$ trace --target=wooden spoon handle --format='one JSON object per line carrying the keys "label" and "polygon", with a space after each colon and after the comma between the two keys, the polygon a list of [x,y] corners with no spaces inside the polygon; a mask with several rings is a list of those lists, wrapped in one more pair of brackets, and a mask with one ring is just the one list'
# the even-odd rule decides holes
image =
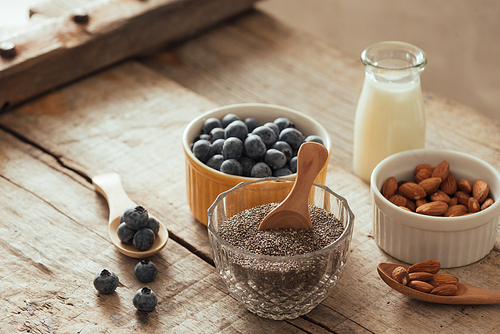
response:
{"label": "wooden spoon handle", "polygon": [[115,218],[120,216],[126,208],[136,205],[128,196],[124,190],[122,186],[121,180],[119,175],[115,173],[106,174],[98,175],[92,178],[92,181],[97,191],[106,198],[109,208],[109,223],[111,223]]}

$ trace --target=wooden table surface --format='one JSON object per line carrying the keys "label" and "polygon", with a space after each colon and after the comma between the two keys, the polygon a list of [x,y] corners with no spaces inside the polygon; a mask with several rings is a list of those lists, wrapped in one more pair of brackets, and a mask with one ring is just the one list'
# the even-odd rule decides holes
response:
{"label": "wooden table surface", "polygon": [[[291,29],[257,11],[252,11],[165,51],[146,58],[125,61],[53,91],[0,114],[0,299],[0,333],[7,333],[312,333],[494,333],[500,331],[500,306],[457,306],[430,304],[408,298],[393,291],[377,276],[376,267],[379,262],[397,262],[376,246],[372,233],[372,211],[368,185],[352,174],[353,119],[364,76],[358,55],[348,54],[332,45]],[[314,117],[328,129],[334,143],[325,184],[347,199],[356,217],[352,247],[344,274],[331,296],[309,313],[294,320],[276,321],[261,318],[249,312],[228,294],[212,263],[206,227],[194,219],[187,204],[181,135],[189,120],[214,107],[241,102],[264,102],[290,107]],[[133,269],[138,260],[123,256],[113,247],[107,234],[108,207],[105,199],[96,193],[90,180],[94,175],[115,171],[121,175],[124,188],[132,200],[146,207],[167,226],[171,237],[165,249],[150,259],[159,267],[159,276],[149,286],[157,293],[159,302],[154,313],[137,312],[132,303],[133,293],[144,285],[134,278]],[[472,154],[500,169],[500,124],[472,109],[424,90],[427,119],[427,147],[453,149]],[[500,240],[498,236],[495,247],[484,259],[464,267],[442,270],[460,278],[462,282],[488,289],[500,291]],[[114,295],[99,295],[92,285],[93,276],[103,268],[112,269],[120,278],[120,285]]]}

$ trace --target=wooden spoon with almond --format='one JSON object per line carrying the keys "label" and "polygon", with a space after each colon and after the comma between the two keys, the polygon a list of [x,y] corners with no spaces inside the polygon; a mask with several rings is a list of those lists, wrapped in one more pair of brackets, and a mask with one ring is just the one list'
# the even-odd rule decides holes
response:
{"label": "wooden spoon with almond", "polygon": [[[377,266],[377,270],[380,276],[385,283],[395,290],[403,294],[412,298],[428,302],[443,304],[468,305],[500,304],[500,292],[498,291],[487,290],[479,288],[459,282],[458,285],[458,290],[454,296],[440,296],[422,292],[399,283],[391,278],[392,271],[397,267],[402,266],[403,265],[392,263],[381,263]],[[407,269],[409,267],[403,266]]]}

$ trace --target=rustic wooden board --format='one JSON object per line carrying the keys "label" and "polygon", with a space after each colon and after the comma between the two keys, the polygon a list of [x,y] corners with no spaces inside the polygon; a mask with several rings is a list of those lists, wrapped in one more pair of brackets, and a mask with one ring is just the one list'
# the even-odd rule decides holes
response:
{"label": "rustic wooden board", "polygon": [[[133,200],[150,207],[152,212],[166,223],[177,239],[204,258],[210,257],[205,227],[192,218],[185,200],[184,165],[180,139],[184,127],[190,119],[211,107],[236,102],[263,102],[276,103],[299,110],[320,120],[329,130],[334,146],[326,184],[348,200],[356,216],[351,253],[345,273],[331,296],[307,315],[288,323],[310,332],[365,333],[418,333],[429,331],[448,333],[466,332],[473,328],[480,333],[495,332],[500,325],[497,314],[500,306],[456,306],[434,305],[412,300],[393,292],[378,277],[375,266],[381,261],[395,261],[378,248],[371,235],[372,211],[368,185],[351,174],[353,114],[363,79],[363,72],[357,56],[348,55],[319,40],[290,30],[257,11],[143,62],[151,69],[134,62],[124,63],[0,115],[0,126],[19,135],[59,160],[68,174],[73,175],[70,168],[88,176],[114,170],[122,175],[125,189]],[[499,168],[500,125],[469,108],[428,92],[425,97],[428,123],[427,146],[457,149],[479,157]],[[500,265],[500,239],[497,235],[496,247],[487,257],[470,266],[446,270],[464,282],[498,291],[498,269]],[[249,325],[243,316],[236,320],[230,316],[231,326],[217,329],[227,333],[257,331],[258,325]],[[198,312],[198,298],[191,307],[195,309],[178,313],[187,320],[175,329],[188,332],[195,328]],[[218,313],[228,299],[224,299],[214,310],[206,310],[202,318]],[[214,275],[208,277],[207,295],[212,292],[210,285],[222,284]],[[250,315],[239,306],[231,306],[236,314]],[[106,220],[105,203],[102,199],[100,219]],[[147,155],[148,161],[136,163],[141,154]],[[268,331],[275,322],[266,323],[261,327]],[[169,259],[167,250],[160,254]]]}
{"label": "rustic wooden board", "polygon": [[88,23],[77,23],[73,21],[74,11],[70,10],[62,13],[58,16],[43,20],[37,24],[32,24],[12,34],[7,34],[1,37],[0,42],[9,41],[16,45],[17,55],[13,58],[0,58],[0,109],[17,104],[23,101],[129,57],[149,52],[169,43],[183,39],[234,15],[249,9],[256,0],[243,0],[239,1],[225,0],[195,1],[165,0],[150,0],[146,1],[132,0],[117,1],[95,0],[80,4],[80,8],[88,15]]}

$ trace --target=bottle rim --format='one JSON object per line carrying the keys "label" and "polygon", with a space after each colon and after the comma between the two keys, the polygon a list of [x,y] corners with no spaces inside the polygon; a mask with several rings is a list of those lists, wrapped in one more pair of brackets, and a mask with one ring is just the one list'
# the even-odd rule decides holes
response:
{"label": "bottle rim", "polygon": [[[369,45],[361,54],[361,60],[363,65],[385,70],[407,70],[412,69],[423,70],[427,63],[427,58],[425,52],[419,48],[409,43],[397,41],[386,41]],[[388,66],[383,64],[388,60],[399,61],[397,65],[393,62]]]}

